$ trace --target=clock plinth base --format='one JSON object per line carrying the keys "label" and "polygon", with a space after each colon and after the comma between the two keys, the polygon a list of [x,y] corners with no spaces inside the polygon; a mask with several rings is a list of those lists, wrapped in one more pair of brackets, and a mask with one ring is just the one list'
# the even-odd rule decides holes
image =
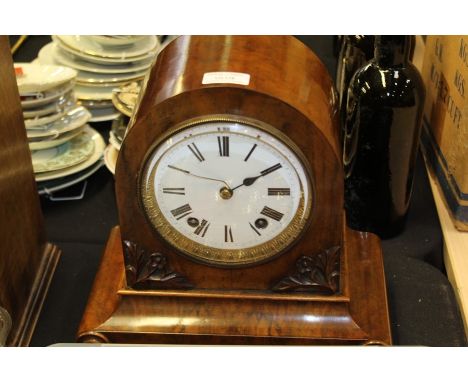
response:
{"label": "clock plinth base", "polygon": [[157,344],[290,344],[294,345],[317,344],[367,344],[390,345],[391,339],[380,240],[375,235],[346,230],[346,263],[345,270],[348,288],[346,295],[325,296],[263,292],[231,291],[227,292],[198,290],[178,291],[138,291],[125,289],[124,266],[119,226],[112,230],[78,333],[78,342],[146,343]]}

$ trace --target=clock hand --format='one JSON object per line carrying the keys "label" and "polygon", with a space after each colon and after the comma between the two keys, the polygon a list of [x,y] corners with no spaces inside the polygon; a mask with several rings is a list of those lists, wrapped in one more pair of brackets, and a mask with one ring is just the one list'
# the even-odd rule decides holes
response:
{"label": "clock hand", "polygon": [[242,184],[231,189],[231,191],[233,191],[242,186],[250,186],[255,183],[255,181],[259,178],[264,176],[282,167],[280,163],[277,164],[266,169],[260,172],[260,175],[253,177],[249,177],[244,179],[242,183]]}
{"label": "clock hand", "polygon": [[185,173],[188,175],[198,178],[215,181],[220,182],[225,184],[228,190],[231,190],[230,186],[224,181],[220,179],[212,178],[194,174],[187,170],[182,169],[174,166],[172,165],[168,165],[169,168]]}

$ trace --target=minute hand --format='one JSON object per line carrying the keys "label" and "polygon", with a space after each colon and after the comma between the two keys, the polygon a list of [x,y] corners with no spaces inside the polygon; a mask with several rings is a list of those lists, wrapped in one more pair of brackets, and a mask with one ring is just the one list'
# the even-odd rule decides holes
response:
{"label": "minute hand", "polygon": [[244,179],[242,183],[242,184],[231,189],[233,191],[238,188],[244,185],[245,186],[250,186],[255,183],[255,181],[259,178],[268,174],[282,167],[280,163],[277,164],[260,172],[260,175],[253,177],[249,177]]}
{"label": "minute hand", "polygon": [[223,183],[226,185],[227,189],[230,189],[229,185],[223,180],[214,178],[208,177],[203,176],[194,174],[187,170],[183,169],[177,167],[172,165],[168,165],[169,168],[182,172],[186,174],[197,178],[215,181]]}

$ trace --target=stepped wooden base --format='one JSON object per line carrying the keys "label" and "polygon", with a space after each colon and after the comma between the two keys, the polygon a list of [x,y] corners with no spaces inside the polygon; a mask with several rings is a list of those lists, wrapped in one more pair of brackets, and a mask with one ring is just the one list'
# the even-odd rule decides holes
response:
{"label": "stepped wooden base", "polygon": [[42,261],[39,267],[20,321],[13,324],[13,329],[8,338],[7,346],[28,346],[32,336],[44,302],[57,265],[61,255],[61,250],[55,245],[50,243],[46,243],[41,257]]}
{"label": "stepped wooden base", "polygon": [[198,290],[186,291],[138,291],[126,289],[120,231],[118,227],[112,230],[78,333],[78,342],[85,342],[204,344],[368,344],[391,345],[391,339],[380,240],[374,235],[346,230],[344,270],[342,277],[346,277],[345,288],[341,296],[310,296],[303,294],[287,294],[238,291],[226,292]]}

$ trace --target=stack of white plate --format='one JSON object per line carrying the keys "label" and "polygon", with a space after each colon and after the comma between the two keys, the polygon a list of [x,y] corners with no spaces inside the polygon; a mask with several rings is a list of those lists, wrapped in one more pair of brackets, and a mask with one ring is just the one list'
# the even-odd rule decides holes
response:
{"label": "stack of white plate", "polygon": [[78,74],[76,80],[75,93],[80,103],[88,108],[92,114],[91,122],[98,122],[112,120],[118,117],[120,113],[112,104],[112,90],[126,82],[140,80],[145,76],[160,48],[160,43],[156,36],[105,36],[57,35],[52,37],[53,41],[42,48],[38,56],[38,62],[45,64],[60,64],[77,70]]}
{"label": "stack of white plate", "polygon": [[[45,193],[64,188],[72,179],[62,179],[86,170],[89,175],[102,165],[102,156],[104,148],[104,139],[86,124],[92,116],[87,109],[82,106],[77,105],[73,89],[75,79],[78,74],[75,70],[61,66],[24,63],[15,63],[15,68],[27,135],[32,155],[33,168],[40,193]],[[44,183],[55,179],[54,187]]]}

